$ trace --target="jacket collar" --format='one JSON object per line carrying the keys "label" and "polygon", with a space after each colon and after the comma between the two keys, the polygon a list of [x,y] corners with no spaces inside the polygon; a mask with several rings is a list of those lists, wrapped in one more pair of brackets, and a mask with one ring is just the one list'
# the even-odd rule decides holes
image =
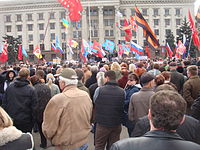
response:
{"label": "jacket collar", "polygon": [[140,91],[153,91],[153,88],[150,88],[142,87]]}
{"label": "jacket collar", "polygon": [[10,127],[2,129],[1,131],[0,129],[0,138],[1,136],[0,141],[0,146],[2,146],[9,142],[11,142],[21,137],[22,136],[22,132],[19,130],[15,128],[17,127],[11,126]]}
{"label": "jacket collar", "polygon": [[78,81],[77,87],[81,87],[85,85],[80,81]]}
{"label": "jacket collar", "polygon": [[161,130],[152,130],[154,131],[150,131],[145,134],[144,137],[147,137],[160,138],[172,139],[183,140],[176,132],[165,131]]}
{"label": "jacket collar", "polygon": [[105,85],[106,85],[119,86],[117,82],[114,80],[113,80],[106,82]]}
{"label": "jacket collar", "polygon": [[200,77],[197,75],[193,76],[192,76],[188,79],[195,79]]}
{"label": "jacket collar", "polygon": [[68,90],[77,88],[77,86],[75,85],[69,85],[65,87],[63,91],[64,92],[66,92]]}

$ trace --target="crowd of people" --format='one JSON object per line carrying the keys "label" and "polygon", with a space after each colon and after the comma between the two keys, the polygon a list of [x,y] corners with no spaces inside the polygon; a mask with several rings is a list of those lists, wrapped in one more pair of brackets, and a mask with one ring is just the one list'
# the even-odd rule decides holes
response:
{"label": "crowd of people", "polygon": [[[49,140],[56,150],[86,150],[88,147],[88,137],[91,132],[94,134],[94,142],[95,150],[133,150],[138,149],[147,150],[158,150],[171,148],[175,150],[184,150],[188,149],[200,150],[200,135],[198,132],[200,128],[200,61],[182,60],[156,61],[158,60],[138,60],[134,59],[129,61],[88,63],[89,64],[73,63],[58,65],[44,64],[40,65],[32,64],[31,65],[19,64],[11,66],[3,66],[0,71],[0,150],[17,150],[34,149],[34,141],[31,132],[38,129],[41,141],[40,148],[47,148],[47,140]],[[127,128],[127,132],[130,138],[119,141],[123,125]]]}

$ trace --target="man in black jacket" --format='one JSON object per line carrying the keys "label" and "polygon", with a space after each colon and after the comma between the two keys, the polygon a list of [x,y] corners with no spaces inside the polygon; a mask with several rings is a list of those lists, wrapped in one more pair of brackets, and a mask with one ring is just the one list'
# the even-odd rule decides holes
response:
{"label": "man in black jacket", "polygon": [[97,88],[94,95],[95,111],[96,109],[95,118],[95,122],[97,123],[96,127],[95,138],[95,150],[104,150],[105,146],[107,150],[109,150],[112,144],[117,141],[119,140],[121,131],[121,125],[123,118],[124,114],[123,113],[125,94],[125,91],[121,88],[118,85],[116,81],[116,75],[114,71],[109,71],[105,73],[105,78],[107,81],[104,86]]}
{"label": "man in black jacket", "polygon": [[151,130],[142,137],[126,139],[117,142],[112,145],[111,150],[166,150],[170,149],[175,150],[200,150],[200,145],[199,145],[195,143],[183,140],[176,132],[176,130],[180,124],[184,122],[185,117],[184,115],[186,111],[186,103],[184,99],[176,92],[165,90],[155,93],[151,98],[150,103],[150,107],[148,117],[150,124]]}
{"label": "man in black jacket", "polygon": [[14,126],[23,132],[31,132],[34,122],[34,111],[37,99],[37,96],[34,87],[30,85],[29,81],[27,80],[30,74],[30,71],[26,68],[22,68],[19,72],[19,77],[12,83],[10,85],[6,90],[5,94],[5,98],[3,101],[3,107],[9,115],[13,120],[14,124]]}

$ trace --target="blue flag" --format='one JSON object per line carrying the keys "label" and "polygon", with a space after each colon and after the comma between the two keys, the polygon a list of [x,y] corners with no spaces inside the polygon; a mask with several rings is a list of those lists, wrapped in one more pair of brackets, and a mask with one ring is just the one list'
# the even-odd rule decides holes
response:
{"label": "blue flag", "polygon": [[56,36],[56,49],[60,51],[61,55],[62,54],[64,53],[60,45],[58,38],[58,36]]}
{"label": "blue flag", "polygon": [[106,50],[112,53],[113,53],[113,51],[115,47],[115,43],[109,40],[106,40],[106,42],[102,44],[102,47],[106,48],[104,49]]}
{"label": "blue flag", "polygon": [[28,55],[26,51],[22,45],[22,54],[26,57],[28,57]]}

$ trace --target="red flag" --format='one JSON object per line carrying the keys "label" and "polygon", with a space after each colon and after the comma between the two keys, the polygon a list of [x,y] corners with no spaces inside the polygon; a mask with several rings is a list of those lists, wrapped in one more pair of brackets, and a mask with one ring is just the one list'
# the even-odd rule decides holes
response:
{"label": "red flag", "polygon": [[23,59],[22,50],[22,45],[20,43],[18,46],[18,60],[22,60]]}
{"label": "red flag", "polygon": [[[128,28],[124,30],[126,34],[125,36],[125,40],[129,42],[131,41],[132,37],[132,32],[130,28]],[[124,26],[125,28],[130,26],[130,25],[127,19],[124,19]]]}
{"label": "red flag", "polygon": [[130,19],[130,23],[131,25],[133,30],[136,31],[138,27],[138,25],[136,23],[135,17],[131,16]]}
{"label": "red flag", "polygon": [[200,52],[200,43],[198,35],[198,32],[196,28],[193,20],[189,9],[188,11],[189,20],[190,24],[190,27],[192,31],[192,36],[194,44],[194,46],[195,44]]}
{"label": "red flag", "polygon": [[168,56],[171,58],[172,58],[173,53],[168,43],[166,43],[166,47]]}
{"label": "red flag", "polygon": [[149,52],[148,46],[146,46],[146,50],[145,48],[148,58],[152,57],[150,55],[150,50]]}
{"label": "red flag", "polygon": [[101,58],[103,58],[104,57],[102,51],[102,47],[100,43],[99,43],[95,40],[93,44],[93,49],[98,51],[97,56]]}
{"label": "red flag", "polygon": [[4,44],[4,46],[2,52],[0,56],[0,61],[3,63],[7,61],[8,59],[8,50],[7,52],[8,45],[6,41]]}
{"label": "red flag", "polygon": [[69,17],[71,21],[76,21],[80,20],[80,19],[82,15],[81,16],[81,11],[83,10],[80,0],[58,0],[61,4],[62,5],[69,10]]}

